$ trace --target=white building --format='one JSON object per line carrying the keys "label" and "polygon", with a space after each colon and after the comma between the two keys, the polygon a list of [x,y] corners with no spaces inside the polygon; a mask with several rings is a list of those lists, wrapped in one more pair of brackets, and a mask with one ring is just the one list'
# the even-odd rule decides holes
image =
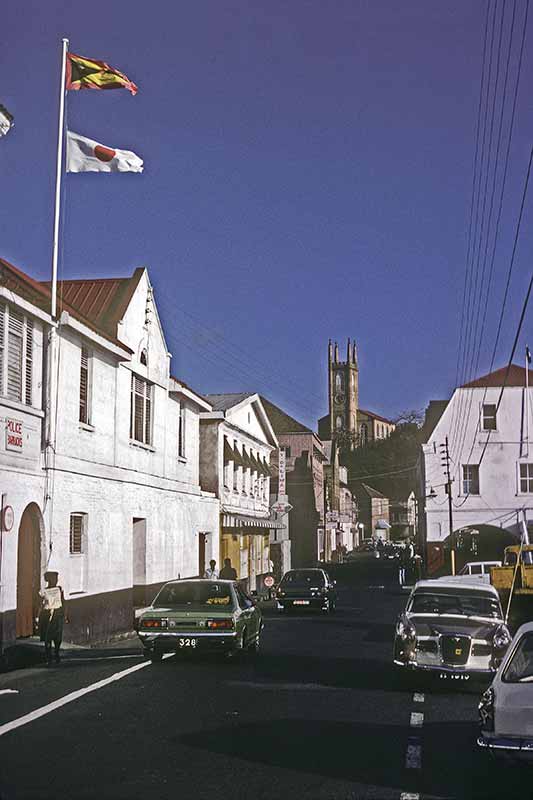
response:
{"label": "white building", "polygon": [[[34,288],[34,344],[32,361],[38,383],[47,373],[50,396],[42,454],[33,443],[30,469],[45,488],[37,488],[30,499],[18,485],[27,478],[13,467],[13,455],[0,451],[0,457],[10,470],[2,475],[15,516],[12,534],[4,534],[1,607],[7,619],[16,618],[16,636],[29,635],[28,621],[19,624],[20,609],[33,605],[47,568],[57,570],[69,607],[70,625],[65,628],[65,637],[74,641],[94,641],[131,628],[134,607],[150,599],[162,583],[172,578],[202,574],[207,560],[219,550],[219,503],[213,494],[201,491],[199,476],[199,413],[211,409],[205,400],[170,375],[170,360],[146,269],[138,268],[130,278],[66,281],[59,285],[60,317],[55,336],[43,357],[39,306],[49,306],[49,288],[4,265],[11,281],[19,280],[21,294]],[[42,402],[28,416],[41,420]],[[23,375],[27,375],[26,362],[17,361]],[[20,547],[27,536],[33,544]]]}
{"label": "white building", "polygon": [[[449,402],[433,402],[428,409],[423,430],[423,470],[420,496],[424,498],[426,514],[422,515],[423,535],[427,543],[428,568],[431,572],[442,566],[450,540],[445,543],[450,533],[446,469],[446,439],[448,439],[451,478],[452,522],[458,559],[460,563],[481,558],[501,558],[503,547],[519,535],[523,509],[529,519],[533,520],[533,446],[530,442],[533,390],[525,387],[525,369],[512,364],[506,379],[506,368],[500,369],[456,389]],[[529,371],[529,385],[532,381],[533,373]]]}
{"label": "white building", "polygon": [[229,557],[240,579],[252,590],[261,590],[260,579],[271,571],[269,545],[271,531],[284,528],[284,524],[273,519],[269,509],[270,491],[270,455],[278,446],[278,441],[258,394],[242,393],[238,394],[214,394],[205,396],[213,410],[201,413],[201,428],[200,471],[202,488],[215,494],[221,500],[220,543],[220,565]]}

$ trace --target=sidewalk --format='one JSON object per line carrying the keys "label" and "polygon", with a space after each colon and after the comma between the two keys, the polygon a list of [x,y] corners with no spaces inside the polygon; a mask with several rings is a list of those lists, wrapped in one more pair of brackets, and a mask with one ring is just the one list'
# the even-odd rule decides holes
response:
{"label": "sidewalk", "polygon": [[[72,661],[90,659],[113,658],[111,657],[142,655],[143,649],[135,631],[133,630],[117,636],[106,642],[96,642],[86,645],[80,645],[63,641],[61,648],[61,661]],[[15,646],[5,651],[4,656],[7,665],[0,660],[0,672],[32,667],[45,663],[44,644],[40,641],[38,636],[33,636],[18,641]],[[261,600],[258,605],[260,609],[266,612],[274,610],[276,606],[276,600]]]}

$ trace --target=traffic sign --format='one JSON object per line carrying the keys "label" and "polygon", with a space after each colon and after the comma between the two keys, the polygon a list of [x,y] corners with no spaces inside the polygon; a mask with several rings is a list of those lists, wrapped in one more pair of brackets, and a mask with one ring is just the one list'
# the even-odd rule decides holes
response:
{"label": "traffic sign", "polygon": [[264,584],[266,588],[272,588],[274,585],[275,581],[273,576],[271,575],[267,575],[264,579]]}
{"label": "traffic sign", "polygon": [[288,503],[278,502],[271,505],[271,511],[275,512],[279,514],[284,514],[290,511],[294,507]]}
{"label": "traffic sign", "polygon": [[326,521],[329,522],[337,522],[339,519],[339,512],[337,511],[329,511],[331,512],[326,512]]}

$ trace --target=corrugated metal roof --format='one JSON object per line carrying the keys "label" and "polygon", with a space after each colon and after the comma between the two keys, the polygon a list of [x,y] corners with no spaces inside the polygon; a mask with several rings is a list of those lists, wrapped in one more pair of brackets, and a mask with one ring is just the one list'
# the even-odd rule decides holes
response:
{"label": "corrugated metal roof", "polygon": [[384,422],[390,425],[396,424],[390,420],[379,415],[373,412],[360,408],[359,408],[357,413],[362,413],[379,421]]}
{"label": "corrugated metal roof", "polygon": [[[51,299],[50,282],[41,282],[37,281],[19,269],[3,259],[0,259],[0,284],[7,286],[47,313],[51,311]],[[124,350],[131,352],[131,349],[117,339],[115,333],[99,324],[93,319],[85,315],[77,306],[73,305],[63,296],[60,302],[58,297],[58,313],[66,311],[85,325]]]}
{"label": "corrugated metal roof", "polygon": [[[58,281],[58,303],[59,307],[67,304],[76,309],[87,319],[91,320],[95,325],[111,334],[116,335],[116,327],[124,313],[143,272],[143,267],[136,269],[132,276],[119,278],[80,279]],[[44,287],[50,288],[50,282],[41,282]]]}

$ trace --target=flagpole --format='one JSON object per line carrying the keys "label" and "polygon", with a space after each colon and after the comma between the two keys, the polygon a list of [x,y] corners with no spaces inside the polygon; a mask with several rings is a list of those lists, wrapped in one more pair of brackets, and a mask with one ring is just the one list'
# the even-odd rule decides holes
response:
{"label": "flagpole", "polygon": [[525,357],[525,388],[526,392],[525,403],[525,417],[526,451],[525,455],[529,457],[529,396],[528,387],[529,389],[528,380],[530,352],[528,346],[526,346]]}
{"label": "flagpole", "polygon": [[53,320],[56,320],[57,308],[57,277],[59,242],[60,204],[64,133],[64,124],[65,96],[66,92],[65,85],[66,57],[69,43],[69,39],[63,38],[62,43],[62,58],[59,111],[57,155],[56,174],[55,205],[53,243],[52,266],[51,303],[51,315]]}

